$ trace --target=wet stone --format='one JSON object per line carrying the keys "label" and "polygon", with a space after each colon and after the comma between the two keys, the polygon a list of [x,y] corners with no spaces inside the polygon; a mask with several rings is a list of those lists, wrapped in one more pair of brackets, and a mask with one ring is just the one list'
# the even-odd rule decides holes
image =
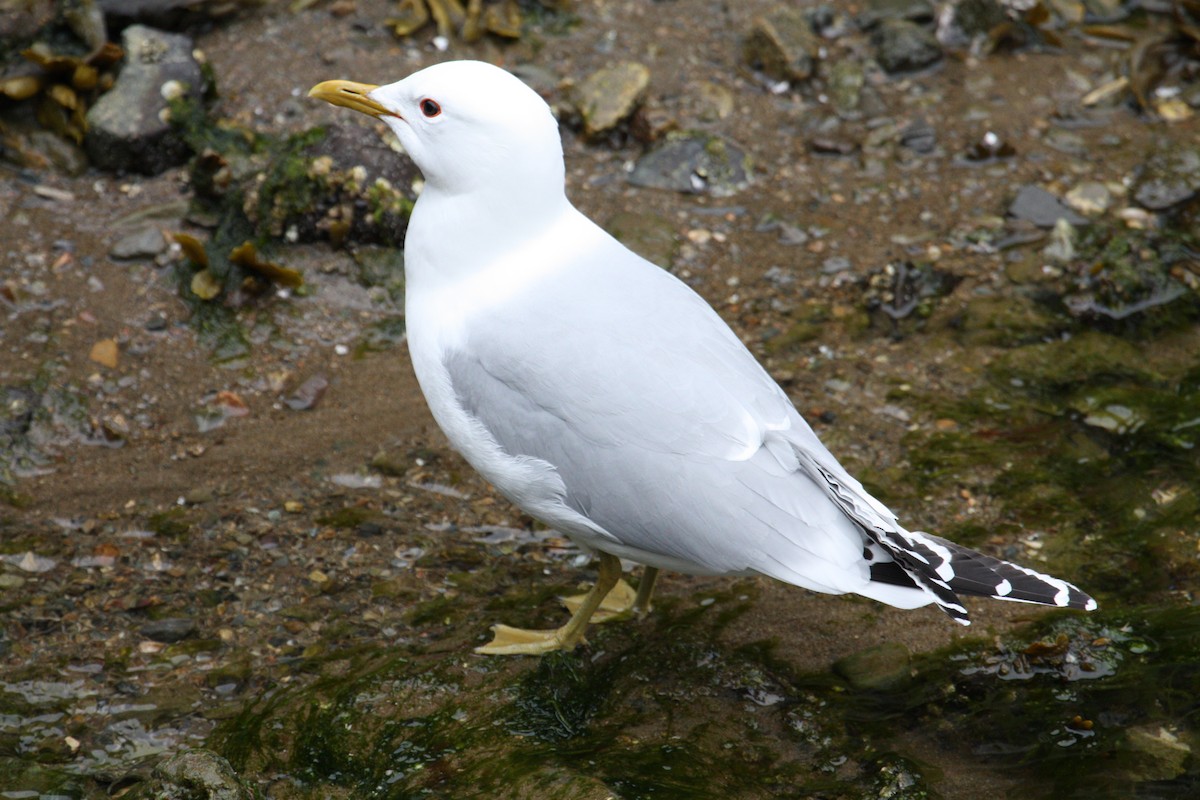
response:
{"label": "wet stone", "polygon": [[895,687],[911,678],[910,652],[906,646],[897,642],[890,642],[868,648],[840,659],[833,664],[833,671],[843,678],[854,688],[860,690],[883,690]]}
{"label": "wet stone", "polygon": [[792,8],[780,7],[756,19],[743,44],[743,59],[752,68],[760,70],[772,78],[789,81],[803,81],[812,74],[820,46],[820,42],[804,14]]}
{"label": "wet stone", "polygon": [[1064,205],[1053,194],[1037,186],[1028,185],[1021,187],[1008,210],[1008,214],[1016,219],[1028,221],[1042,228],[1052,228],[1059,219],[1064,219],[1073,225],[1084,225],[1088,223],[1087,219]]}
{"label": "wet stone", "polygon": [[189,618],[167,618],[160,620],[156,620],[146,624],[140,630],[141,634],[151,640],[163,643],[173,643],[181,641],[194,633],[196,629],[196,622]]}
{"label": "wet stone", "polygon": [[635,111],[644,96],[650,80],[650,72],[644,65],[636,62],[623,62],[611,67],[599,70],[588,76],[576,89],[576,102],[584,124],[584,134],[590,137],[612,130]]}
{"label": "wet stone", "polygon": [[1128,729],[1125,733],[1125,748],[1134,755],[1134,763],[1129,769],[1130,777],[1138,781],[1169,781],[1178,777],[1186,771],[1186,764],[1191,754],[1190,746],[1173,733],[1160,726],[1145,726]]}
{"label": "wet stone", "polygon": [[194,750],[171,755],[155,767],[152,781],[135,791],[134,796],[189,800],[250,800],[254,795],[240,779],[227,760],[213,752],[205,750]]}
{"label": "wet stone", "polygon": [[1200,191],[1200,147],[1163,149],[1157,152],[1142,165],[1134,192],[1134,200],[1143,207],[1155,211],[1164,210],[1188,201]]}
{"label": "wet stone", "polygon": [[109,252],[110,257],[123,260],[142,259],[152,259],[167,250],[167,244],[160,230],[155,226],[144,226],[124,235],[115,242]]}
{"label": "wet stone", "polygon": [[185,160],[189,152],[183,138],[170,126],[167,98],[177,91],[196,101],[200,99],[203,82],[200,67],[193,55],[194,44],[189,37],[166,33],[135,24],[124,31],[122,43],[126,56],[124,65],[112,90],[103,95],[87,113],[88,130],[84,143],[88,155],[94,165],[102,169],[156,174]]}
{"label": "wet stone", "polygon": [[905,20],[883,20],[872,35],[872,42],[876,51],[876,60],[887,73],[900,73],[918,70],[931,65],[942,58],[941,48],[934,34],[928,30],[912,22]]}
{"label": "wet stone", "polygon": [[697,194],[703,193],[718,197],[730,196],[746,188],[751,183],[749,159],[741,149],[721,137],[694,133],[669,134],[662,144],[642,157],[628,176],[628,182],[636,186]]}

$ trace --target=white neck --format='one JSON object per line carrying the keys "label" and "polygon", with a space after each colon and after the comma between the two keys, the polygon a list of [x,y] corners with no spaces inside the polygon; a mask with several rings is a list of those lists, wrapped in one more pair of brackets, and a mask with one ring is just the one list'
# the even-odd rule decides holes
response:
{"label": "white neck", "polygon": [[[412,212],[405,241],[405,265],[406,291],[417,292],[467,279],[488,266],[495,254],[515,251],[536,238],[573,208],[562,191],[536,193],[514,192],[510,186],[505,192],[481,190],[468,194],[445,195],[437,187],[427,184]],[[520,200],[513,198],[525,194]]]}

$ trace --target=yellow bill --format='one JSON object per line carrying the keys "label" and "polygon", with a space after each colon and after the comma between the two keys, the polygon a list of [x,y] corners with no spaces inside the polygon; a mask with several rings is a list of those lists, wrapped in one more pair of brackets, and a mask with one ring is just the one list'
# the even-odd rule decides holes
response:
{"label": "yellow bill", "polygon": [[379,87],[372,85],[343,80],[330,80],[319,83],[309,91],[309,96],[325,101],[334,105],[346,107],[374,117],[386,115],[394,115],[394,113],[369,97],[369,93]]}

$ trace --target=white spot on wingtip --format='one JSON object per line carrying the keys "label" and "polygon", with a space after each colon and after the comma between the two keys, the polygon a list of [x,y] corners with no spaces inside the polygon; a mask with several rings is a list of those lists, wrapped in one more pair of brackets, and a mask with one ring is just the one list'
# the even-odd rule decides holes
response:
{"label": "white spot on wingtip", "polygon": [[1012,590],[1012,584],[1007,580],[1003,580],[1000,584],[995,587],[995,592],[996,596],[1001,597],[1007,596]]}
{"label": "white spot on wingtip", "polygon": [[1098,604],[1095,599],[1089,598],[1087,602],[1084,607],[1086,611],[1092,611],[1098,609]]}

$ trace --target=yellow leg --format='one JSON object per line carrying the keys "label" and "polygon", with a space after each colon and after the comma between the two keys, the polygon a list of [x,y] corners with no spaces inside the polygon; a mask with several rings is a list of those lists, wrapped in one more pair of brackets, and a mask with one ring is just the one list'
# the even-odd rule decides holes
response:
{"label": "yellow leg", "polygon": [[[623,580],[619,580],[613,588],[603,599],[589,621],[594,624],[612,620],[627,618],[631,615],[641,620],[651,611],[651,598],[659,572],[658,568],[646,567],[637,592]],[[560,599],[570,612],[576,613],[590,593]]]}
{"label": "yellow leg", "polygon": [[524,630],[501,624],[492,626],[494,638],[489,644],[476,648],[475,652],[488,655],[542,654],[556,650],[571,650],[583,641],[586,628],[595,611],[620,579],[622,571],[620,561],[617,557],[604,553],[599,553],[600,564],[597,581],[565,625],[555,630]]}
{"label": "yellow leg", "polygon": [[651,600],[659,574],[658,568],[646,567],[643,572],[642,579],[639,585],[638,591],[633,603],[632,610],[637,619],[644,619],[650,612],[652,608]]}

